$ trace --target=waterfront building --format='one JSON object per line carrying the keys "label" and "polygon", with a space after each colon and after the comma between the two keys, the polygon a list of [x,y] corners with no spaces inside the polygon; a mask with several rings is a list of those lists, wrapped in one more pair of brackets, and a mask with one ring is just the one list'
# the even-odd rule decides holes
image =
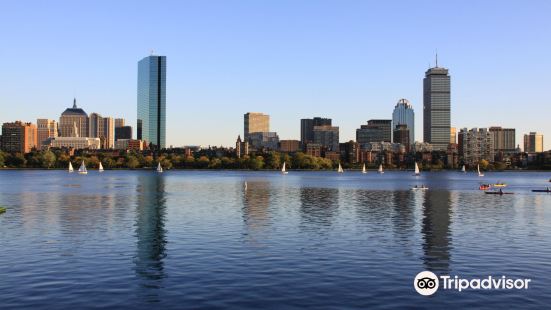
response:
{"label": "waterfront building", "polygon": [[475,165],[483,159],[493,163],[495,157],[493,135],[487,128],[473,128],[469,130],[466,127],[460,130],[458,137],[458,150],[459,156],[463,158],[463,162],[468,165]]}
{"label": "waterfront building", "polygon": [[424,142],[432,144],[435,150],[446,150],[450,141],[451,115],[451,94],[450,77],[448,73],[448,69],[439,67],[436,61],[436,66],[427,70],[425,76],[423,83],[423,132]]}
{"label": "waterfront building", "polygon": [[46,143],[48,143],[49,138],[54,138],[58,136],[58,124],[55,120],[45,119],[37,119],[37,146],[40,147]]}
{"label": "waterfront building", "polygon": [[123,118],[115,118],[115,128],[117,128],[124,127],[125,125],[125,119]]}
{"label": "waterfront building", "polygon": [[116,127],[115,125],[115,141],[121,139],[132,139],[132,127],[130,126],[126,126]]}
{"label": "waterfront building", "polygon": [[450,142],[448,143],[453,144],[457,144],[457,141],[456,134],[457,136],[456,129],[455,127],[451,127],[450,130]]}
{"label": "waterfront building", "polygon": [[339,126],[321,125],[323,126],[314,126],[314,143],[320,145],[328,151],[335,151],[335,152],[339,151]]}
{"label": "waterfront building", "polygon": [[29,153],[32,149],[37,147],[37,138],[38,138],[36,125],[29,123],[24,123],[20,121],[17,121],[12,123],[4,123],[2,126],[2,141],[1,146],[2,150],[8,152],[12,152]]}
{"label": "waterfront building", "polygon": [[281,152],[296,152],[300,150],[300,141],[298,140],[280,140],[280,146],[279,148]]}
{"label": "waterfront building", "polygon": [[399,125],[406,125],[409,132],[409,140],[412,144],[415,140],[414,129],[414,111],[412,106],[407,99],[400,99],[396,105],[393,112],[392,121],[392,126],[391,128],[395,129]]}
{"label": "waterfront building", "polygon": [[88,137],[95,138],[100,138],[101,142],[101,147],[104,149],[110,149],[114,148],[115,135],[114,130],[114,119],[111,117],[103,117],[97,113],[91,113],[89,117],[89,132]]}
{"label": "waterfront building", "polygon": [[270,120],[268,115],[261,113],[253,112],[249,112],[244,115],[244,140],[249,141],[249,135],[253,133],[264,132],[270,132]]}
{"label": "waterfront building", "polygon": [[238,135],[238,137],[236,141],[236,148],[235,146],[236,153],[236,157],[239,158],[249,154],[249,145],[248,141],[242,141],[240,137],[240,135]]}
{"label": "waterfront building", "polygon": [[89,125],[88,123],[89,119],[87,113],[82,109],[77,107],[76,99],[75,97],[72,108],[68,108],[61,114],[59,122],[59,137],[87,137],[89,132]]}
{"label": "waterfront building", "polygon": [[516,130],[513,128],[504,128],[495,126],[488,129],[493,136],[494,146],[494,151],[497,155],[498,152],[509,155],[516,153]]}
{"label": "waterfront building", "polygon": [[153,55],[144,58],[138,62],[137,113],[137,140],[145,140],[147,144],[152,144],[157,150],[166,148],[166,56],[159,56]]}
{"label": "waterfront building", "polygon": [[391,142],[392,130],[392,120],[373,119],[368,121],[367,125],[363,125],[358,129],[356,131],[356,141],[361,144],[364,144],[372,142]]}
{"label": "waterfront building", "polygon": [[140,140],[128,139],[120,139],[115,141],[115,149],[122,150],[134,150],[141,151],[145,149],[144,141]]}
{"label": "waterfront building", "polygon": [[529,134],[525,134],[524,137],[524,152],[529,153],[538,153],[543,152],[543,134],[540,134],[536,132],[530,132]]}
{"label": "waterfront building", "polygon": [[80,137],[57,137],[50,139],[50,147],[57,148],[62,148],[85,149],[90,149],[92,150],[101,149],[101,142],[100,138]]}
{"label": "waterfront building", "polygon": [[433,150],[433,146],[429,143],[423,142],[419,142],[417,141],[413,143],[413,147],[412,148],[415,153],[419,153],[432,152]]}
{"label": "waterfront building", "polygon": [[256,150],[266,149],[271,150],[277,150],[279,145],[279,138],[276,132],[253,132],[248,134],[248,139],[249,145]]}
{"label": "waterfront building", "polygon": [[393,132],[393,142],[402,144],[407,149],[405,150],[409,150],[411,142],[410,137],[411,139],[411,134],[410,134],[408,126],[405,124],[399,124],[401,125],[396,125],[396,126]]}
{"label": "waterfront building", "polygon": [[348,163],[353,164],[358,163],[360,160],[360,144],[356,142],[351,140],[351,141],[343,143],[340,143],[340,155],[343,160]]}
{"label": "waterfront building", "polygon": [[312,119],[301,119],[301,141],[302,147],[309,143],[313,143],[314,139],[314,126],[332,126],[332,119],[319,117],[315,117]]}
{"label": "waterfront building", "polygon": [[308,143],[306,146],[306,154],[310,156],[319,157],[321,157],[321,151],[322,147],[320,144],[312,143]]}

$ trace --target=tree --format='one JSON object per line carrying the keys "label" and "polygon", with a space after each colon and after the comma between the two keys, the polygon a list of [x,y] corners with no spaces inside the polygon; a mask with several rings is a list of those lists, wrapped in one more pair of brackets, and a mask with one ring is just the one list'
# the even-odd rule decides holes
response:
{"label": "tree", "polygon": [[209,158],[206,156],[202,156],[197,160],[196,165],[196,167],[199,168],[207,168],[210,162]]}
{"label": "tree", "polygon": [[262,156],[257,156],[255,157],[250,159],[249,162],[249,168],[255,170],[259,170],[263,168],[264,164],[264,160]]}
{"label": "tree", "polygon": [[10,167],[19,168],[25,167],[26,163],[26,160],[24,156],[20,153],[17,153],[8,155],[5,161],[5,164]]}
{"label": "tree", "polygon": [[128,155],[126,161],[126,166],[131,169],[136,169],[134,168],[138,167],[139,163],[138,159],[134,156],[132,155]]}
{"label": "tree", "polygon": [[49,150],[47,150],[43,155],[43,167],[48,168],[50,168],[55,164],[56,160],[56,155],[52,152]]}
{"label": "tree", "polygon": [[266,168],[271,169],[279,169],[281,166],[280,158],[280,154],[272,151],[273,152],[268,153],[266,161]]}
{"label": "tree", "polygon": [[483,159],[482,158],[479,162],[480,168],[484,170],[486,170],[488,168],[489,162],[487,160]]}
{"label": "tree", "polygon": [[5,166],[5,153],[1,151],[0,152],[0,168]]}

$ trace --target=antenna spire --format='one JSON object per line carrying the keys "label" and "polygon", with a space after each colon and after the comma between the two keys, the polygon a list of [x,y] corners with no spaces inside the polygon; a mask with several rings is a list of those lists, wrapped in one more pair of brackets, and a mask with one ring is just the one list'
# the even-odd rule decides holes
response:
{"label": "antenna spire", "polygon": [[435,54],[436,62],[436,68],[438,68],[438,55],[436,50],[436,56]]}

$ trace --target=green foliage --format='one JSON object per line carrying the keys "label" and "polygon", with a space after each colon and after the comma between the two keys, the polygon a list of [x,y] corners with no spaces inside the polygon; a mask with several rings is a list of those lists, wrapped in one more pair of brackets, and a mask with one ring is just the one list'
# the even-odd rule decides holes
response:
{"label": "green foliage", "polygon": [[131,169],[134,169],[138,167],[139,166],[139,162],[137,158],[136,157],[132,155],[128,155],[126,159],[126,166]]}
{"label": "green foliage", "polygon": [[42,157],[43,159],[43,164],[42,166],[46,168],[52,168],[56,162],[56,155],[52,152],[49,150],[45,152],[44,153]]}

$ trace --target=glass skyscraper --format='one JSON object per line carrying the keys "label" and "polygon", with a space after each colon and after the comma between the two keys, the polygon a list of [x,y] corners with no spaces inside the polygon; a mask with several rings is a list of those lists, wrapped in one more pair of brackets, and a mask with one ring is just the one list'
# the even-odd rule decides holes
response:
{"label": "glass skyscraper", "polygon": [[406,125],[409,132],[409,143],[415,143],[414,126],[414,111],[412,106],[407,99],[400,99],[396,105],[393,112],[392,123],[392,131],[396,130],[398,125]]}
{"label": "glass skyscraper", "polygon": [[157,148],[166,148],[166,56],[154,56],[152,55],[144,58],[138,62],[137,121],[137,139],[146,141],[153,144]]}
{"label": "glass skyscraper", "polygon": [[451,120],[450,113],[451,109],[450,82],[450,77],[446,68],[441,68],[437,66],[426,71],[424,80],[423,115],[423,127],[424,142],[432,144],[434,150],[446,150],[450,141],[450,136]]}

